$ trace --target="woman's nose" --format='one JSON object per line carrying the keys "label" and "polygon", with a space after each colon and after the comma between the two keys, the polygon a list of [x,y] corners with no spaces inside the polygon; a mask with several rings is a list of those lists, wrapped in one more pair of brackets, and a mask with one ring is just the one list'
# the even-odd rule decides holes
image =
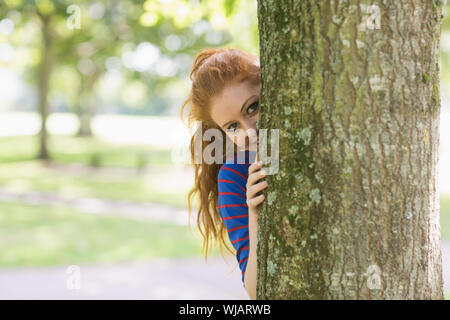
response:
{"label": "woman's nose", "polygon": [[250,129],[254,130],[258,135],[258,130],[256,121],[252,121],[250,120],[243,123],[243,124],[245,131],[249,130]]}

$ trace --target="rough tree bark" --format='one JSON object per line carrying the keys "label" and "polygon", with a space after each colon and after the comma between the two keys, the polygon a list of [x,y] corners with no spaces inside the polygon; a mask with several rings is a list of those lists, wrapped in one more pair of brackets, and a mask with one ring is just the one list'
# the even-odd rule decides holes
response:
{"label": "rough tree bark", "polygon": [[442,14],[441,1],[429,0],[327,0],[300,0],[296,1],[258,0],[258,13],[262,75],[260,128],[279,129],[279,173],[267,177],[269,184],[259,215],[257,299],[443,299],[443,289],[439,218],[438,167],[440,98],[439,87],[439,45]]}

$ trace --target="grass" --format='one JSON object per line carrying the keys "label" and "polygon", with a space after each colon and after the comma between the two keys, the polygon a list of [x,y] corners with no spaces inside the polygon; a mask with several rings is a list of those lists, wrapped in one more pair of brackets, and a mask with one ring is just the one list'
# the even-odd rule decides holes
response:
{"label": "grass", "polygon": [[446,240],[450,240],[450,196],[448,195],[441,195],[440,198],[440,215],[441,235],[442,239]]}
{"label": "grass", "polygon": [[[56,192],[69,197],[93,197],[141,202],[155,202],[180,207],[187,207],[186,195],[191,186],[188,181],[175,181],[175,183],[167,183],[175,180],[168,177],[174,169],[171,160],[171,153],[169,149],[163,150],[144,145],[125,145],[109,143],[92,137],[75,137],[59,135],[52,135],[49,139],[49,149],[52,161],[50,165],[35,159],[38,151],[38,142],[36,136],[17,136],[0,138],[0,186],[20,192],[34,191],[51,192]],[[115,168],[130,169],[128,174],[117,175],[111,174],[107,175],[98,173],[93,170],[87,174],[82,174],[77,170],[63,167],[68,164],[79,164],[92,167],[97,166],[111,169]],[[142,175],[139,170],[131,170],[145,166],[158,169],[150,175]]]}
{"label": "grass", "polygon": [[44,163],[35,160],[31,161],[12,163],[8,163],[0,165],[0,186],[19,192],[35,191],[48,192],[55,192],[68,197],[93,197],[117,200],[123,200],[139,202],[151,202],[160,203],[183,208],[187,206],[186,196],[189,188],[187,184],[171,185],[167,185],[167,175],[170,174],[170,169],[161,169],[153,174],[145,175],[140,175],[135,173],[119,176],[99,174],[81,174],[76,171],[60,169],[45,165]]}
{"label": "grass", "polygon": [[[50,135],[48,142],[49,153],[52,160],[59,163],[78,163],[88,165],[106,167],[126,167],[131,168],[145,165],[158,166],[171,166],[171,149],[160,149],[145,145],[135,145],[111,143],[92,137],[81,137],[61,135]],[[39,141],[37,135],[23,135],[25,136],[0,137],[0,163],[14,162],[32,160],[36,159],[38,153]]]}
{"label": "grass", "polygon": [[100,216],[76,211],[67,206],[32,206],[19,203],[0,203],[0,267],[39,266],[59,265],[77,263],[108,263],[135,260],[146,260],[158,257],[176,258],[190,256],[201,256],[201,239],[197,229],[184,226],[129,219],[117,216]]}

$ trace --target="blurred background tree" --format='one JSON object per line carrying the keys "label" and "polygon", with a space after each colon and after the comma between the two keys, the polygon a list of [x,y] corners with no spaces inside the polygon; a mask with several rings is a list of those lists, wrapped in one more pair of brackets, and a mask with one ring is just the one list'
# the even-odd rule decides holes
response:
{"label": "blurred background tree", "polygon": [[[213,2],[187,1],[113,1],[101,0],[93,2],[80,1],[20,0],[8,0],[1,3],[0,10],[3,25],[12,25],[12,32],[6,35],[10,46],[21,47],[25,45],[31,58],[26,61],[14,59],[13,63],[25,71],[27,80],[38,89],[38,108],[41,118],[39,159],[48,159],[46,122],[51,109],[76,112],[80,122],[78,134],[88,136],[92,134],[90,123],[95,112],[109,112],[129,114],[150,114],[157,115],[175,113],[175,103],[180,103],[182,95],[174,96],[177,87],[185,85],[192,57],[202,48],[209,46],[235,45],[257,53],[256,21],[248,15],[248,4],[238,7],[235,1],[226,0]],[[104,106],[96,93],[99,82],[108,82],[121,81],[122,87],[111,97],[111,91],[105,88],[106,94]],[[233,39],[230,32],[246,26],[248,31],[239,30],[240,39]]]}

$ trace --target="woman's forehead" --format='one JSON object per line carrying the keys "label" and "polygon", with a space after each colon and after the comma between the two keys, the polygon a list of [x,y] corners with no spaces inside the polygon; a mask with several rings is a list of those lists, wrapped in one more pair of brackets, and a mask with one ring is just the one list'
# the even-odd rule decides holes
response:
{"label": "woman's forehead", "polygon": [[226,122],[234,116],[239,114],[243,103],[251,96],[259,93],[259,86],[253,85],[247,81],[240,83],[233,83],[226,86],[218,96],[213,99],[211,112],[213,117],[223,121],[218,123],[220,125]]}

